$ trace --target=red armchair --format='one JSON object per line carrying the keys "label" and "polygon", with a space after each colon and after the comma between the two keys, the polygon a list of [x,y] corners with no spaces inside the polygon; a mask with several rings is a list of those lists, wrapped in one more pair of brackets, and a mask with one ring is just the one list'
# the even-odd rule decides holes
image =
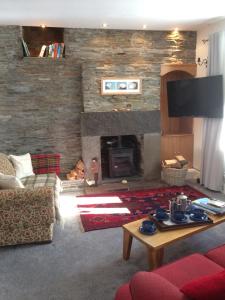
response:
{"label": "red armchair", "polygon": [[192,280],[207,275],[212,275],[224,270],[225,266],[225,245],[215,248],[204,255],[198,254],[193,254],[188,256],[150,272],[138,272],[132,277],[129,283],[125,284],[118,289],[114,300],[185,300],[189,299],[180,290],[180,288]]}

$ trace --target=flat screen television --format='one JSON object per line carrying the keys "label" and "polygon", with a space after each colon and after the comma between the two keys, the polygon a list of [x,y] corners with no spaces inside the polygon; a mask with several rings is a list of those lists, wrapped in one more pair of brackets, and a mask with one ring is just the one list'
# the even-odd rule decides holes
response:
{"label": "flat screen television", "polygon": [[223,118],[223,78],[221,74],[217,76],[212,76],[172,81],[167,81],[168,108],[169,117],[175,117],[190,116],[195,117],[218,118]]}

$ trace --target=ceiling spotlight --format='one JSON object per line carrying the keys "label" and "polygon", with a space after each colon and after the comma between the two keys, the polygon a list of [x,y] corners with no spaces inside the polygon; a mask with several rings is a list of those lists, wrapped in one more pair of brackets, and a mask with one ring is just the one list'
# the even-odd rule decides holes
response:
{"label": "ceiling spotlight", "polygon": [[46,25],[44,24],[39,25],[42,27],[40,28],[44,28],[42,29],[46,28]]}
{"label": "ceiling spotlight", "polygon": [[103,23],[102,26],[103,28],[107,28],[108,26],[108,24],[107,23]]}
{"label": "ceiling spotlight", "polygon": [[147,27],[147,25],[145,23],[143,26],[143,29],[146,29]]}

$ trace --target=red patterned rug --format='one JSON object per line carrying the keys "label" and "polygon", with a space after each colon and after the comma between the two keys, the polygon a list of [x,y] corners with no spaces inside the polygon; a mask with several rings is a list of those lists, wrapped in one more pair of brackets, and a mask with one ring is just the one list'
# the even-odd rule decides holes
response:
{"label": "red patterned rug", "polygon": [[169,200],[182,192],[192,200],[205,196],[204,194],[188,186],[184,186],[182,187],[172,187],[152,189],[137,191],[116,192],[104,194],[96,194],[81,196],[77,197],[79,211],[84,231],[88,231],[102,229],[117,227],[144,217],[150,213],[154,213],[155,209],[159,207],[159,206],[168,210]]}

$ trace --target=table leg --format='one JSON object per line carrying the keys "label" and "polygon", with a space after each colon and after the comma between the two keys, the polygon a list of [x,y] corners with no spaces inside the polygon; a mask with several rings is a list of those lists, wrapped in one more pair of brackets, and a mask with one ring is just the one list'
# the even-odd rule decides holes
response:
{"label": "table leg", "polygon": [[123,256],[124,260],[128,260],[130,256],[131,249],[132,243],[133,238],[128,231],[124,229],[123,238]]}
{"label": "table leg", "polygon": [[148,248],[148,252],[149,266],[150,270],[152,270],[159,267],[162,263],[164,254],[164,248],[156,249]]}

